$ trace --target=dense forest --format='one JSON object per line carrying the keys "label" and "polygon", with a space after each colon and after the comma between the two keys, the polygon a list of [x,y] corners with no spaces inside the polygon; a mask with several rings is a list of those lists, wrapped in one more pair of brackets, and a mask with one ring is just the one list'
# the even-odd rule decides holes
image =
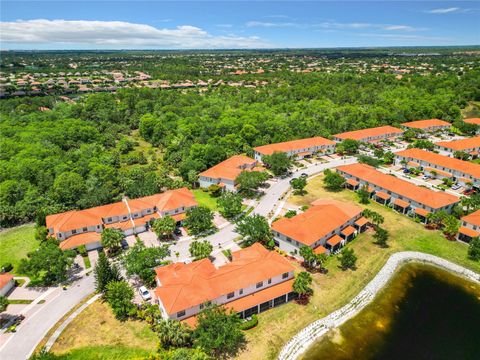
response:
{"label": "dense forest", "polygon": [[[398,78],[391,74],[295,73],[279,71],[267,86],[254,88],[211,87],[202,92],[197,90],[123,89],[114,94],[101,93],[81,96],[72,103],[60,101],[55,97],[27,97],[0,101],[1,122],[0,181],[0,226],[6,227],[33,220],[43,221],[45,214],[76,208],[85,208],[117,200],[123,195],[137,197],[194,182],[199,172],[237,153],[251,154],[251,147],[268,143],[318,135],[329,137],[337,132],[420,119],[437,118],[452,121],[461,119],[461,111],[470,101],[480,101],[480,73],[475,71],[424,76],[413,74]],[[39,111],[43,106],[52,110]]]}

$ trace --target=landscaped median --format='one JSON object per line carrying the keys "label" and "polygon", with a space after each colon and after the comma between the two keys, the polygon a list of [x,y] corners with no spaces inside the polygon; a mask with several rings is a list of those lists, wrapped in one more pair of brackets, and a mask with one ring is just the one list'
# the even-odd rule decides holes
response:
{"label": "landscaped median", "polygon": [[325,317],[318,320],[310,324],[291,339],[283,348],[278,357],[279,360],[295,360],[316,340],[333,328],[338,327],[353,317],[369,304],[392,277],[398,268],[407,262],[413,261],[436,265],[442,268],[464,277],[473,282],[480,283],[480,275],[470,270],[438,257],[432,255],[416,252],[400,252],[392,255],[387,262],[370,283],[354,298],[346,305]]}

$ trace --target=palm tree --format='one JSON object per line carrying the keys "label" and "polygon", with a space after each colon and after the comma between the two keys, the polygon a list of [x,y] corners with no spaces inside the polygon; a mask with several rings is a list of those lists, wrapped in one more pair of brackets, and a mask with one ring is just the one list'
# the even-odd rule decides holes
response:
{"label": "palm tree", "polygon": [[163,348],[167,349],[171,348],[184,347],[189,345],[191,341],[191,329],[186,325],[176,320],[168,319],[164,320],[161,320],[154,328],[159,338],[160,343]]}
{"label": "palm tree", "polygon": [[304,300],[310,295],[311,295],[313,291],[310,287],[312,283],[312,276],[307,272],[303,271],[299,273],[298,273],[294,280],[293,287],[294,292],[298,294],[299,295],[299,299]]}
{"label": "palm tree", "polygon": [[104,229],[101,235],[101,243],[103,247],[108,249],[109,250],[109,254],[113,254],[119,249],[124,238],[124,234],[121,230],[112,228],[106,228],[108,229]]}

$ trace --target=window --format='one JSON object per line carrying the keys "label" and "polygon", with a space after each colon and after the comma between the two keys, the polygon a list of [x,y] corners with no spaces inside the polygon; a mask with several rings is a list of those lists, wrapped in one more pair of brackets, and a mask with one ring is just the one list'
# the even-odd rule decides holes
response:
{"label": "window", "polygon": [[288,277],[289,275],[289,273],[287,272],[282,274],[282,279],[284,279]]}
{"label": "window", "polygon": [[272,280],[271,278],[269,279],[268,280],[268,284],[271,284]]}
{"label": "window", "polygon": [[179,311],[181,312],[177,312],[177,318],[183,317],[185,315],[185,311]]}
{"label": "window", "polygon": [[242,295],[243,293],[243,289],[240,289],[239,291],[239,295]]}
{"label": "window", "polygon": [[85,227],[82,229],[84,233],[85,232],[88,230],[87,227]]}
{"label": "window", "polygon": [[227,299],[230,299],[234,297],[234,292],[230,292],[232,293],[227,294]]}
{"label": "window", "polygon": [[107,218],[107,222],[111,222],[112,220],[112,218]]}
{"label": "window", "polygon": [[204,308],[204,304],[203,303],[199,305],[200,310],[202,310]]}
{"label": "window", "polygon": [[260,282],[256,284],[256,288],[259,288],[263,286],[263,282]]}
{"label": "window", "polygon": [[78,232],[76,230],[72,230],[72,234],[76,234]]}

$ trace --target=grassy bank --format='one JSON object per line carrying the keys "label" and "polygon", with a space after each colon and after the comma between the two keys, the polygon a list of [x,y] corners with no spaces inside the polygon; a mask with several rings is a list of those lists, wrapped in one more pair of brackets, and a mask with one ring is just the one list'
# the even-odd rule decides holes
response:
{"label": "grassy bank", "polygon": [[[467,259],[467,245],[446,240],[440,232],[425,229],[423,225],[416,223],[411,219],[399,214],[388,208],[372,202],[368,205],[359,205],[382,214],[385,218],[384,228],[388,230],[390,234],[389,248],[383,249],[373,244],[372,231],[361,234],[352,242],[348,245],[354,249],[358,257],[356,271],[343,271],[338,268],[339,262],[336,256],[329,257],[326,266],[329,271],[326,275],[314,274],[314,294],[308,306],[301,306],[291,303],[268,311],[259,315],[259,325],[247,333],[248,343],[246,350],[237,357],[242,360],[253,359],[273,359],[288,340],[309,323],[328,314],[344,305],[357,294],[375,275],[384,264],[392,253],[406,250],[423,252],[436,255],[469,268],[480,273],[480,264]],[[304,196],[294,196],[289,199],[290,203],[297,205],[307,205],[319,198],[332,198],[358,204],[357,195],[351,191],[345,190],[337,193],[327,192],[322,186],[323,177],[319,176],[311,180],[306,188],[308,194]]]}
{"label": "grassy bank", "polygon": [[202,206],[206,207],[213,211],[218,211],[217,198],[212,197],[208,192],[203,191],[203,189],[194,189],[193,191],[195,198],[201,207]]}
{"label": "grassy bank", "polygon": [[156,351],[157,341],[155,334],[150,329],[146,323],[135,321],[129,321],[121,322],[116,320],[109,306],[101,301],[97,301],[89,306],[72,321],[63,332],[50,350],[56,354],[64,355],[66,359],[130,359],[141,358]]}
{"label": "grassy bank", "polygon": [[35,229],[33,224],[28,224],[9,229],[2,230],[0,233],[0,266],[6,263],[10,263],[14,266],[12,273],[16,275],[22,275],[17,272],[18,266],[21,259],[26,257],[29,252],[34,251],[39,246],[39,242],[35,240],[34,236],[35,234]]}

